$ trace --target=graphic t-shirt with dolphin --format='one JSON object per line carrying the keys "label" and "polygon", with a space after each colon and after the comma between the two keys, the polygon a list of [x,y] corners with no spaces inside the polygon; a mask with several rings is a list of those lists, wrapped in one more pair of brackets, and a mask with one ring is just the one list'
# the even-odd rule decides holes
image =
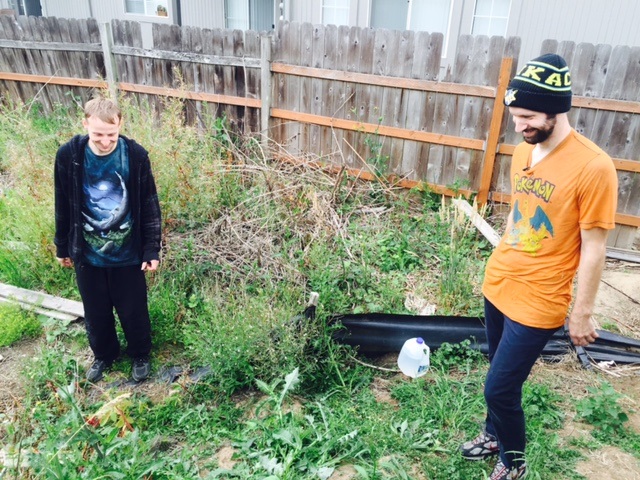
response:
{"label": "graphic t-shirt with dolphin", "polygon": [[85,152],[83,187],[83,206],[82,211],[83,233],[85,244],[84,259],[90,264],[98,267],[131,266],[142,262],[133,244],[132,237],[133,227],[129,194],[127,186],[130,172],[127,145],[121,137],[114,151],[104,156],[97,156],[87,144]]}

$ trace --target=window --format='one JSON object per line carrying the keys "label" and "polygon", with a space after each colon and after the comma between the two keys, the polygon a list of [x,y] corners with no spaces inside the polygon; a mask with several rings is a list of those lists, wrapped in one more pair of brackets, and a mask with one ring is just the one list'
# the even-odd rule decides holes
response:
{"label": "window", "polygon": [[246,30],[250,29],[259,31],[270,30],[274,29],[275,4],[275,0],[225,0],[225,5],[226,27],[230,29],[235,29]]}
{"label": "window", "polygon": [[40,0],[9,0],[9,4],[8,7],[18,12],[19,15],[36,16],[42,16],[42,9],[41,5]]}
{"label": "window", "polygon": [[407,26],[407,22],[409,9],[409,1],[403,1],[399,2],[396,0],[373,0],[371,7],[371,15],[370,26],[374,28],[384,28],[396,30],[405,30]]}
{"label": "window", "polygon": [[232,29],[249,30],[249,6],[247,1],[233,0],[226,0],[225,4],[226,10],[226,24],[227,28]]}
{"label": "window", "polygon": [[416,31],[439,32],[446,35],[449,27],[449,19],[451,7],[451,0],[413,0],[410,4],[410,13],[408,21],[408,29]]}
{"label": "window", "polygon": [[477,35],[500,36],[505,36],[507,31],[507,26],[510,8],[511,4],[511,0],[476,0],[475,10],[473,19],[472,34]]}
{"label": "window", "polygon": [[125,12],[131,14],[150,16],[161,16],[165,17],[168,16],[168,0],[125,0]]}
{"label": "window", "polygon": [[403,30],[426,31],[431,33],[436,32],[447,34],[449,26],[449,20],[452,0],[372,0],[370,27]]}
{"label": "window", "polygon": [[349,23],[350,0],[323,0],[322,9],[322,20],[324,25],[348,25]]}

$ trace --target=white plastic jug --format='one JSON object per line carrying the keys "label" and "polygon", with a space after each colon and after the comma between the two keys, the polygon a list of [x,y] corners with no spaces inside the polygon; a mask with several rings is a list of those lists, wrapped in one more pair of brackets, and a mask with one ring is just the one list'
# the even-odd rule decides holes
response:
{"label": "white plastic jug", "polygon": [[412,378],[417,378],[427,373],[430,365],[430,350],[428,346],[421,337],[417,337],[406,340],[399,354],[397,363],[402,373]]}

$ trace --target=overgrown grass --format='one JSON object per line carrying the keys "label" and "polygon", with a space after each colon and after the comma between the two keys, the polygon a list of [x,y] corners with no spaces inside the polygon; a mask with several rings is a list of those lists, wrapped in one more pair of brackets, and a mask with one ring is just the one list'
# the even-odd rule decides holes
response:
{"label": "overgrown grass", "polygon": [[34,313],[23,310],[18,305],[4,304],[0,303],[0,347],[9,346],[22,339],[38,337],[42,332],[42,326]]}
{"label": "overgrown grass", "polygon": [[[482,315],[480,282],[490,246],[451,206],[429,191],[403,191],[387,185],[359,182],[292,162],[277,160],[254,139],[232,136],[221,119],[204,119],[200,129],[183,124],[181,101],[169,100],[159,114],[123,99],[125,134],[141,142],[150,152],[163,212],[163,257],[160,270],[148,277],[154,348],[154,372],[179,363],[189,374],[202,366],[210,374],[192,383],[187,377],[164,387],[151,381],[133,389],[104,381],[95,388],[83,382],[87,344],[82,330],[48,322],[36,357],[25,362],[25,397],[0,414],[6,478],[247,479],[326,479],[339,472],[357,479],[482,479],[492,468],[491,462],[465,463],[457,453],[459,443],[478,432],[484,417],[482,387],[487,362],[470,344],[444,345],[433,354],[429,375],[413,381],[359,364],[353,351],[332,341],[333,327],[326,320],[335,314],[373,311],[407,313],[407,296],[435,305],[439,314]],[[61,111],[47,118],[22,106],[7,106],[0,117],[0,281],[77,299],[72,272],[59,268],[54,257],[52,168],[56,148],[74,133],[81,133],[78,111]],[[524,391],[524,406],[529,420],[529,459],[533,479],[580,478],[573,472],[579,448],[566,448],[554,433],[565,421],[558,407],[562,399],[544,384],[530,383]],[[321,294],[315,320],[299,316],[311,291]],[[612,442],[628,440],[626,449],[639,457],[640,443],[631,431],[621,431]],[[595,419],[608,422],[603,413],[614,399],[594,393]],[[108,380],[127,373],[128,362],[118,361]],[[216,456],[224,450],[234,452],[231,460]]]}

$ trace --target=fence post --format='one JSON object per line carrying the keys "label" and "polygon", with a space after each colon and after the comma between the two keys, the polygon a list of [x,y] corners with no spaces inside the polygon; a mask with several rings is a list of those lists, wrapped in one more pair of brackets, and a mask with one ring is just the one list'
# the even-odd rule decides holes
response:
{"label": "fence post", "polygon": [[477,198],[477,204],[484,205],[487,201],[492,179],[500,132],[504,111],[504,106],[503,101],[507,86],[509,82],[514,58],[508,57],[502,59],[498,82],[488,137],[486,142],[480,183]]}
{"label": "fence post", "polygon": [[262,143],[266,146],[270,137],[269,123],[270,117],[272,90],[271,89],[272,82],[271,63],[271,37],[268,35],[262,35],[261,38],[261,115],[260,127],[262,134]]}
{"label": "fence post", "polygon": [[108,84],[112,100],[117,102],[118,98],[117,81],[117,71],[115,59],[112,51],[113,43],[113,39],[111,26],[109,22],[105,23],[100,23],[99,26],[103,54],[103,58],[106,74],[106,80]]}

